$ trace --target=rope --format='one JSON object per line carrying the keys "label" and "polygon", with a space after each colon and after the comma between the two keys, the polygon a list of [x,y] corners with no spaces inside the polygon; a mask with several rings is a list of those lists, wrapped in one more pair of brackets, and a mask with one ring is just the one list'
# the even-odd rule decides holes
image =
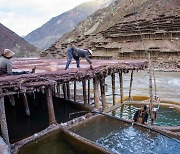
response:
{"label": "rope", "polygon": [[160,100],[158,96],[157,97],[157,92],[156,83],[155,72],[153,68],[153,75],[154,81],[155,95],[155,99],[156,103],[158,103],[157,110],[156,113],[160,108]]}
{"label": "rope", "polygon": [[156,83],[155,72],[153,68],[153,74],[154,82],[155,94],[155,100],[157,96],[157,92]]}
{"label": "rope", "polygon": [[138,28],[141,39],[141,43],[142,42],[145,53],[147,54],[147,51],[145,47],[144,39],[143,39],[141,31],[138,23],[137,16],[135,8],[135,5],[134,0],[128,0],[131,2],[132,1],[134,13],[134,15],[136,22],[137,28]]}
{"label": "rope", "polygon": [[133,6],[135,17],[134,15],[136,22],[136,24],[138,28],[141,39],[142,45],[143,43],[144,50],[148,58],[149,68],[149,88],[150,100],[149,107],[150,105],[149,111],[151,119],[151,123],[152,125],[154,120],[153,116],[154,118],[153,113],[153,107],[152,103],[153,105],[153,99],[152,101],[153,96],[152,91],[152,76],[151,72],[152,68],[151,69],[152,65],[151,67],[151,61],[150,57],[151,59],[150,53],[148,53],[145,47],[145,45],[142,35],[137,19],[136,15],[137,16],[135,9],[135,5],[134,0],[131,0],[131,1],[129,0],[130,2],[132,1]]}

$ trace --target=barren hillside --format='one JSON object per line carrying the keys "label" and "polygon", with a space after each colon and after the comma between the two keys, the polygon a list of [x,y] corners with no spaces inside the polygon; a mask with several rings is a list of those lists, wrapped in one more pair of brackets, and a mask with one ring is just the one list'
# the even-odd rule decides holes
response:
{"label": "barren hillside", "polygon": [[27,41],[36,46],[43,49],[46,49],[52,45],[57,40],[63,36],[63,34],[64,34],[71,31],[76,27],[78,23],[84,20],[90,15],[94,12],[101,8],[102,8],[108,5],[112,0],[96,0],[94,1],[86,2],[78,6],[73,9],[66,12],[58,16],[54,17],[51,19],[46,23],[39,28],[33,31],[26,36],[24,37]]}
{"label": "barren hillside", "polygon": [[[57,57],[62,57],[64,56],[69,44],[73,44],[81,48],[90,48],[94,50],[94,56],[98,57],[104,55],[106,50],[110,52],[105,55],[111,54],[112,56],[115,52],[114,58],[120,57],[119,54],[124,52],[123,49],[129,52],[133,52],[139,48],[141,51],[143,47],[138,47],[142,45],[142,39],[132,39],[132,36],[130,36],[131,40],[120,41],[109,35],[108,34],[120,35],[117,37],[121,37],[124,35],[133,35],[135,34],[140,36],[143,33],[154,34],[161,32],[167,33],[168,37],[163,38],[163,42],[159,36],[154,36],[154,39],[150,39],[149,42],[147,40],[146,43],[148,48],[152,49],[157,47],[159,52],[168,50],[172,48],[176,51],[179,49],[179,35],[178,31],[180,31],[179,21],[180,7],[180,0],[117,0],[106,8],[97,11],[82,22],[71,32],[66,34],[52,46],[49,49],[42,53],[42,56]],[[171,35],[178,39],[171,40],[169,32],[174,31]],[[175,28],[171,30],[165,27],[171,27],[172,23]],[[126,29],[127,25],[131,29],[129,30]],[[149,27],[152,23],[153,26]],[[165,20],[162,23],[161,20]],[[162,45],[162,51],[161,48],[161,43]],[[161,41],[154,41],[159,40]],[[131,47],[128,49],[126,48]],[[141,29],[138,28],[141,27]]]}
{"label": "barren hillside", "polygon": [[40,51],[38,53],[38,49],[32,45],[28,43],[28,42],[12,31],[0,23],[0,53],[2,53],[5,48],[7,48],[11,49],[16,52],[16,56],[21,57],[29,55],[39,55]]}

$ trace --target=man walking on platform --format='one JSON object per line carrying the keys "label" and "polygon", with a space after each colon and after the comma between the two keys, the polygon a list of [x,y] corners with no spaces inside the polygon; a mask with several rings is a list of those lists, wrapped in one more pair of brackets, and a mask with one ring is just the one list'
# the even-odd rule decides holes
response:
{"label": "man walking on platform", "polygon": [[78,69],[80,66],[80,57],[84,58],[83,57],[87,60],[90,65],[90,68],[93,69],[92,67],[92,63],[90,59],[89,60],[89,55],[92,55],[92,50],[88,49],[80,49],[73,47],[72,47],[68,49],[67,54],[67,61],[66,65],[65,70],[68,69],[72,59],[73,58],[75,59],[77,66]]}

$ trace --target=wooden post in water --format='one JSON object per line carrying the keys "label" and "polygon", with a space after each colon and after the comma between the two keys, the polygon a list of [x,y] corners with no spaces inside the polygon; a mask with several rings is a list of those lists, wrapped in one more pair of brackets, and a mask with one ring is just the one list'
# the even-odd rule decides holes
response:
{"label": "wooden post in water", "polygon": [[131,94],[132,88],[133,76],[133,71],[132,69],[131,75],[130,82],[129,95],[129,102],[131,99]]}
{"label": "wooden post in water", "polygon": [[57,90],[55,84],[52,89],[52,92],[53,96],[56,96],[56,92]]}
{"label": "wooden post in water", "polygon": [[154,84],[154,88],[155,94],[154,92],[155,98],[156,101],[157,99],[157,94],[156,81],[155,72],[153,68],[153,74]]}
{"label": "wooden post in water", "polygon": [[0,118],[1,130],[2,136],[7,144],[9,145],[9,137],[7,124],[5,111],[4,98],[5,97],[0,97]]}
{"label": "wooden post in water", "polygon": [[88,104],[90,104],[90,79],[88,79]]}
{"label": "wooden post in water", "polygon": [[84,104],[87,105],[87,101],[86,88],[86,80],[84,79],[82,80],[83,90],[83,94]]}
{"label": "wooden post in water", "polygon": [[112,75],[112,89],[113,101],[113,105],[117,104],[116,103],[115,96],[115,73],[112,73],[111,77]]}
{"label": "wooden post in water", "polygon": [[100,110],[99,99],[99,80],[97,78],[93,78],[94,94],[94,107],[98,110]]}
{"label": "wooden post in water", "polygon": [[67,88],[65,83],[63,83],[62,86],[64,97],[66,100],[67,98]]}
{"label": "wooden post in water", "polygon": [[29,108],[28,101],[26,93],[22,93],[23,102],[25,107],[25,111],[27,116],[30,116],[30,112]]}
{"label": "wooden post in water", "polygon": [[47,103],[48,111],[49,121],[49,125],[55,124],[56,122],[55,114],[54,109],[52,95],[52,91],[50,86],[49,85],[46,89],[46,95]]}
{"label": "wooden post in water", "polygon": [[153,113],[152,108],[153,110],[153,101],[152,86],[152,69],[150,55],[150,51],[148,54],[148,59],[149,67],[148,65],[149,69],[149,89],[150,99],[149,106],[150,112],[151,124],[152,126],[154,122]]}
{"label": "wooden post in water", "polygon": [[123,73],[122,69],[119,73],[119,77],[120,85],[120,93],[121,103],[123,103]]}
{"label": "wooden post in water", "polygon": [[76,81],[74,81],[74,100],[76,103]]}
{"label": "wooden post in water", "polygon": [[[119,73],[119,77],[120,87],[120,94],[121,102],[119,103],[123,103],[124,102],[123,97],[124,97],[123,90],[123,72],[122,69]],[[120,112],[120,116],[122,119],[122,115],[124,107],[124,106],[121,106]]]}
{"label": "wooden post in water", "polygon": [[14,107],[15,106],[15,102],[14,95],[9,95],[9,99],[12,106]]}
{"label": "wooden post in water", "polygon": [[61,86],[59,82],[57,85],[57,94],[59,98],[61,94]]}
{"label": "wooden post in water", "polygon": [[104,111],[105,110],[107,106],[106,101],[105,88],[105,77],[102,77],[100,81],[101,97],[102,101],[102,110]]}
{"label": "wooden post in water", "polygon": [[69,81],[67,84],[66,82],[67,92],[67,98],[70,99],[70,86]]}

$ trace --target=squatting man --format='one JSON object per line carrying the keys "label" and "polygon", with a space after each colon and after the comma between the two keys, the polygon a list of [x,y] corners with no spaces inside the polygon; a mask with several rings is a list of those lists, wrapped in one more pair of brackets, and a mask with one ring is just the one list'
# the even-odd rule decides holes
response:
{"label": "squatting man", "polygon": [[4,50],[1,56],[0,57],[0,76],[13,75],[19,75],[24,74],[35,73],[36,66],[33,68],[31,72],[27,71],[14,72],[12,71],[13,65],[11,60],[15,54],[12,50],[8,49],[4,49]]}

